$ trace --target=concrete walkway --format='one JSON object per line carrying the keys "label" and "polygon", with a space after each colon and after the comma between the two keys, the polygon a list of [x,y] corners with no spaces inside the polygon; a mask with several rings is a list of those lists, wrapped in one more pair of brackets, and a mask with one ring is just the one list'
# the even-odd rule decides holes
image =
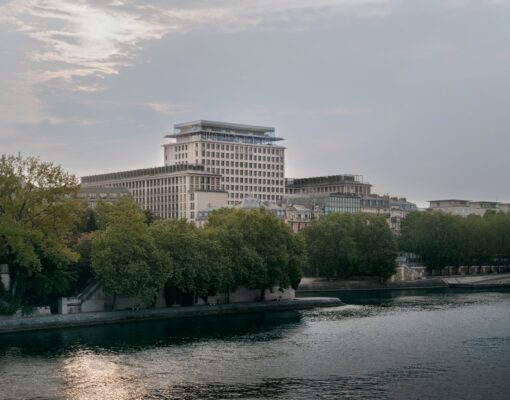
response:
{"label": "concrete walkway", "polygon": [[465,276],[446,277],[442,279],[451,287],[491,287],[510,286],[510,274],[506,273],[507,274],[493,274],[487,275]]}
{"label": "concrete walkway", "polygon": [[239,314],[259,312],[267,312],[308,309],[319,307],[332,307],[344,305],[338,298],[326,297],[318,298],[302,298],[290,300],[212,305],[206,305],[130,311],[99,312],[62,315],[58,314],[36,317],[0,319],[0,333],[37,330],[79,326],[87,326],[145,320],[198,317],[216,315]]}

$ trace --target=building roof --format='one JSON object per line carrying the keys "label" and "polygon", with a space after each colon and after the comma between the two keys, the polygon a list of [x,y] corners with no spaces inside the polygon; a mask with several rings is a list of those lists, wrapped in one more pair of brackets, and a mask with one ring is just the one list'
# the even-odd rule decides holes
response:
{"label": "building roof", "polygon": [[174,125],[174,133],[164,136],[167,138],[175,138],[200,132],[205,132],[215,134],[262,138],[266,140],[274,141],[283,140],[283,138],[279,138],[275,136],[275,128],[272,127],[225,122],[202,120],[195,121],[177,124]]}
{"label": "building roof", "polygon": [[356,183],[373,186],[367,182],[363,182],[363,175],[356,175],[346,174],[344,175],[336,175],[322,176],[303,178],[286,178],[286,186],[290,187],[294,186],[311,185],[317,185],[345,183]]}
{"label": "building roof", "polygon": [[200,165],[186,164],[179,164],[177,165],[171,165],[140,169],[117,172],[86,176],[81,178],[82,183],[88,184],[110,180],[127,179],[136,177],[153,176],[172,173],[181,172],[199,173],[201,174],[213,176],[221,176],[221,175],[205,171],[204,166]]}
{"label": "building roof", "polygon": [[176,129],[181,129],[197,127],[202,127],[221,128],[233,130],[242,130],[249,131],[258,132],[262,134],[269,132],[274,132],[276,128],[272,127],[262,126],[225,122],[205,120],[198,120],[190,122],[175,124],[174,127]]}

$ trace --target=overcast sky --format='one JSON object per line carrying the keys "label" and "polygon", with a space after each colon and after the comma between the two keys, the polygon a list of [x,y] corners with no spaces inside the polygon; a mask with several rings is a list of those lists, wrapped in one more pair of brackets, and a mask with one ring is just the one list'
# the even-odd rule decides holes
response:
{"label": "overcast sky", "polygon": [[36,0],[0,0],[0,153],[21,153],[55,161],[77,176],[161,165],[163,136],[171,131],[174,123],[204,119],[274,126],[287,149],[286,177],[298,177],[351,173],[364,175],[377,193],[403,196],[424,206],[427,199],[446,198],[510,201],[510,0],[182,0],[178,1]]}

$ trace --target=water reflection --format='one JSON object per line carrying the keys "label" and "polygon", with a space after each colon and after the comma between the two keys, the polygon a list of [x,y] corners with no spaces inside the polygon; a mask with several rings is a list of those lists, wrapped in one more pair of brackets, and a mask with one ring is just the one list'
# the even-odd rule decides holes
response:
{"label": "water reflection", "polygon": [[289,330],[301,324],[302,317],[299,312],[279,312],[266,314],[258,313],[232,316],[214,316],[195,319],[187,319],[131,322],[131,323],[30,332],[7,334],[1,336],[0,347],[0,356],[13,353],[29,355],[40,355],[48,357],[57,357],[64,354],[86,349],[99,353],[126,351],[136,351],[148,348],[177,345],[206,340],[223,339],[230,340],[269,341],[281,338]]}
{"label": "water reflection", "polygon": [[67,399],[80,400],[93,400],[116,399],[121,400],[138,399],[143,398],[146,393],[146,389],[138,384],[136,370],[132,369],[129,364],[125,364],[117,357],[110,355],[102,355],[85,351],[78,351],[68,358],[64,359],[61,367],[58,371],[63,381],[62,390],[60,394]]}
{"label": "water reflection", "polygon": [[456,398],[508,400],[510,363],[510,291],[477,292],[439,291],[407,291],[360,293],[330,293],[352,304],[340,307],[304,311],[145,322],[6,335],[0,335],[0,399],[171,399],[175,400],[224,399],[279,399],[283,400],[334,399],[449,399]]}

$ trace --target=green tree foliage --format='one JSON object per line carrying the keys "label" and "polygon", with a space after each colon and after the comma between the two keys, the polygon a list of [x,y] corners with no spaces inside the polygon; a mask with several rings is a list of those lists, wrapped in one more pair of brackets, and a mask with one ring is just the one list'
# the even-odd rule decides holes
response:
{"label": "green tree foliage", "polygon": [[96,233],[92,242],[92,267],[98,279],[103,285],[106,291],[114,295],[114,299],[119,295],[134,297],[147,302],[153,302],[172,273],[171,262],[167,256],[157,248],[155,241],[145,221],[145,215],[131,199],[123,198],[111,206],[105,230]]}
{"label": "green tree foliage", "polygon": [[220,240],[224,253],[229,258],[228,276],[231,276],[231,287],[241,285],[260,290],[262,300],[266,290],[270,290],[277,285],[283,288],[291,287],[297,287],[301,278],[301,271],[304,258],[304,249],[302,241],[293,235],[288,226],[267,211],[257,210],[221,209],[210,214],[207,229],[213,231]]}
{"label": "green tree foliage", "polygon": [[413,212],[402,223],[400,240],[399,242],[401,250],[414,253],[420,256],[424,263],[431,268],[441,268],[447,266],[466,266],[507,263],[510,258],[510,214],[487,212],[484,217],[472,215],[465,218],[458,216],[442,213],[427,213]]}
{"label": "green tree foliage", "polygon": [[159,249],[163,250],[172,261],[173,267],[173,273],[171,278],[167,283],[167,290],[175,289],[184,294],[189,295],[194,302],[198,296],[206,300],[208,295],[213,295],[222,290],[225,279],[225,267],[227,263],[221,252],[218,241],[204,230],[198,228],[194,225],[183,220],[167,220],[154,222],[150,227],[150,231]]}
{"label": "green tree foliage", "polygon": [[379,216],[370,217],[359,215],[355,217],[362,222],[357,224],[359,229],[356,236],[358,260],[357,265],[357,273],[362,276],[378,276],[383,283],[387,280],[394,274],[396,265],[395,261],[398,254],[397,242],[384,217],[377,217]]}
{"label": "green tree foliage", "polygon": [[397,254],[397,245],[389,227],[383,217],[360,214],[356,215],[332,213],[321,220],[317,220],[301,232],[306,246],[307,256],[307,264],[306,268],[307,274],[333,278],[340,278],[345,279],[355,276],[375,276],[385,281],[394,273]]}
{"label": "green tree foliage", "polygon": [[59,167],[32,157],[12,156],[2,155],[0,159],[0,263],[9,264],[9,270],[13,283],[9,295],[19,303],[32,305],[47,304],[53,301],[62,293],[68,290],[72,275],[68,269],[69,263],[78,260],[78,255],[72,250],[70,245],[74,231],[83,210],[80,202],[75,199],[78,188],[77,179]]}

